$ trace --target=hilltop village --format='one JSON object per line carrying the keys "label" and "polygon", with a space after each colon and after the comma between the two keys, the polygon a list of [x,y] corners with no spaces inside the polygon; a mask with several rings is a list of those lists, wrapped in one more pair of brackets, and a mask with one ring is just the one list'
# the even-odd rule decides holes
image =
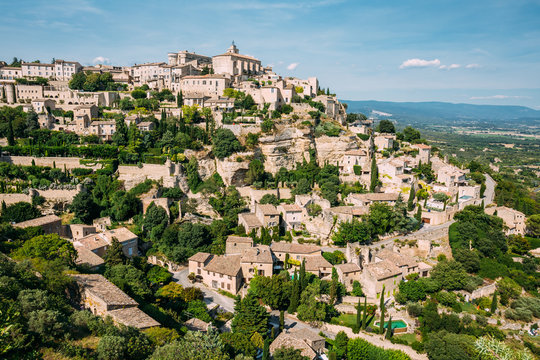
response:
{"label": "hilltop village", "polygon": [[[253,56],[243,55],[234,43],[224,53],[212,57],[186,51],[167,53],[167,61],[123,66],[101,65],[83,66],[76,61],[26,62],[15,58],[11,64],[0,63],[0,252],[0,318],[12,324],[0,331],[0,339],[11,346],[0,346],[0,357],[15,358],[26,352],[43,357],[118,359],[230,359],[475,359],[499,351],[513,358],[530,359],[538,352],[538,249],[532,245],[540,235],[540,219],[501,205],[496,197],[497,182],[480,163],[462,166],[423,138],[421,130],[347,111],[347,105],[315,78],[282,77]],[[83,345],[79,340],[94,337],[94,343]]]}

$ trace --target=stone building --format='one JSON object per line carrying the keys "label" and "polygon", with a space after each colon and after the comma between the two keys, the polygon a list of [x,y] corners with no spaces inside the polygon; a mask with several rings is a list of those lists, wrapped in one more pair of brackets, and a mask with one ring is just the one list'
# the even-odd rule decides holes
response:
{"label": "stone building", "polygon": [[325,345],[325,339],[321,336],[310,330],[306,329],[299,329],[290,331],[287,330],[279,334],[270,346],[270,353],[273,354],[278,349],[282,347],[297,349],[301,351],[301,355],[311,360],[317,359],[321,355],[324,353]]}
{"label": "stone building", "polygon": [[497,207],[490,207],[485,209],[485,212],[490,215],[495,215],[502,219],[504,223],[506,228],[505,233],[508,235],[525,235],[526,229],[526,218],[525,214],[519,211],[503,206]]}
{"label": "stone building", "polygon": [[116,324],[122,324],[128,326],[132,326],[142,330],[161,325],[137,307],[138,303],[127,295],[116,286],[101,275],[97,274],[78,274],[76,275],[71,275],[75,280],[79,288],[81,304],[82,307],[89,310],[95,315],[103,317],[110,316]]}
{"label": "stone building", "polygon": [[62,235],[64,232],[63,227],[61,223],[61,218],[55,215],[49,215],[33,219],[18,223],[12,226],[16,228],[21,228],[23,229],[31,227],[39,227],[43,230],[44,234],[57,234]]}
{"label": "stone building", "polygon": [[229,74],[233,76],[244,75],[253,75],[261,73],[263,69],[262,68],[261,61],[250,56],[238,54],[240,53],[234,42],[228,49],[226,53],[212,57],[212,61],[213,69],[216,74]]}

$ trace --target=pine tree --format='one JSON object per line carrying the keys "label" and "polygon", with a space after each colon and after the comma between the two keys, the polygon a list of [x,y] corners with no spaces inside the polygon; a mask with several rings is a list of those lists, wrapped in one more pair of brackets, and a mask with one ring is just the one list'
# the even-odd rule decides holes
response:
{"label": "pine tree", "polygon": [[375,192],[376,189],[379,184],[379,173],[376,161],[376,157],[374,155],[372,158],[371,171],[370,188],[370,192]]}
{"label": "pine tree", "polygon": [[280,310],[279,325],[279,330],[282,331],[283,331],[285,322],[284,319],[284,310]]}
{"label": "pine tree", "polygon": [[384,334],[384,316],[385,310],[384,297],[385,287],[383,284],[383,288],[380,297],[380,314],[381,312],[380,321],[380,334]]}
{"label": "pine tree", "polygon": [[365,297],[364,305],[364,309],[362,319],[362,329],[365,330],[367,326],[367,297]]}
{"label": "pine tree", "polygon": [[270,340],[268,337],[266,340],[265,338],[264,344],[262,356],[262,360],[269,360],[270,358],[270,352],[269,350]]}
{"label": "pine tree", "polygon": [[407,208],[408,211],[412,211],[414,208],[414,200],[416,192],[415,191],[414,182],[411,187],[408,201]]}
{"label": "pine tree", "polygon": [[496,290],[493,294],[491,305],[490,311],[493,315],[496,311],[498,306],[498,302],[497,293]]}
{"label": "pine tree", "polygon": [[110,246],[105,255],[104,259],[107,266],[112,266],[125,263],[127,259],[123,252],[123,248],[117,238],[113,237]]}
{"label": "pine tree", "polygon": [[260,305],[257,298],[252,294],[248,293],[240,302],[235,305],[235,310],[236,314],[231,325],[233,332],[241,332],[251,339],[256,333],[261,334],[266,334],[268,326],[268,319],[269,315],[264,307]]}
{"label": "pine tree", "polygon": [[385,338],[387,339],[391,339],[393,334],[392,325],[392,317],[390,316],[387,326],[387,328]]}

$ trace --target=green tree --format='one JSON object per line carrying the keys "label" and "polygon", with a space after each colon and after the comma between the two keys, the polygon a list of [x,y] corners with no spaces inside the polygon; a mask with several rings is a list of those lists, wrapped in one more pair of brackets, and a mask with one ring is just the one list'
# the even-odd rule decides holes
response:
{"label": "green tree", "polygon": [[154,360],[226,360],[230,359],[220,338],[219,333],[212,326],[207,333],[188,331],[184,337],[171,343],[162,346],[156,349],[149,359]]}
{"label": "green tree", "polygon": [[385,119],[386,120],[381,120],[378,125],[376,131],[380,133],[395,133],[395,128],[394,124],[390,121]]}
{"label": "green tree", "polygon": [[197,160],[193,155],[186,166],[186,173],[188,184],[189,187],[192,192],[196,193],[199,186],[202,182],[199,175],[198,170],[198,164]]}
{"label": "green tree", "polygon": [[219,159],[223,159],[227,157],[236,152],[243,150],[242,146],[232,131],[228,129],[218,129],[215,133],[213,140],[213,152],[215,156]]}
{"label": "green tree", "polygon": [[338,246],[344,246],[348,243],[370,244],[372,240],[373,235],[373,231],[371,226],[369,222],[363,221],[359,221],[354,219],[350,222],[343,222],[339,223],[337,230],[332,237],[334,244]]}
{"label": "green tree", "polygon": [[381,334],[385,333],[384,332],[384,321],[385,309],[384,294],[385,290],[385,286],[383,285],[382,291],[380,294],[380,303],[379,307],[380,311],[380,322],[379,327],[380,325],[379,332]]}
{"label": "green tree", "polygon": [[69,88],[75,90],[83,90],[84,83],[85,83],[87,78],[85,73],[81,71],[73,74],[71,79],[68,84]]}
{"label": "green tree", "polygon": [[392,322],[392,317],[390,316],[387,324],[387,328],[385,336],[385,338],[389,340],[391,339],[393,335]]}
{"label": "green tree", "polygon": [[339,283],[337,271],[335,267],[332,267],[332,272],[330,290],[330,305],[334,304],[339,294],[338,295],[339,287]]}
{"label": "green tree", "polygon": [[125,338],[121,336],[111,335],[106,335],[100,338],[96,351],[97,355],[100,360],[121,360],[125,359],[125,355],[127,350],[127,343]]}
{"label": "green tree", "polygon": [[262,182],[264,179],[265,175],[264,166],[260,159],[253,159],[249,164],[248,169],[245,180],[247,184],[251,185],[257,182]]}
{"label": "green tree", "polygon": [[301,350],[299,349],[295,349],[291,347],[280,347],[274,351],[273,358],[273,360],[308,360],[309,358],[301,355]]}
{"label": "green tree", "polygon": [[490,311],[493,315],[496,312],[498,304],[497,294],[496,290],[493,294],[491,304]]}
{"label": "green tree", "polygon": [[145,233],[149,235],[150,240],[154,241],[160,237],[163,233],[168,224],[169,219],[168,215],[166,211],[163,207],[155,205],[153,201],[148,207],[146,213],[144,217],[143,226]]}
{"label": "green tree", "polygon": [[377,166],[376,159],[375,155],[372,156],[371,171],[370,188],[370,192],[375,192],[376,188],[380,184],[378,167]]}
{"label": "green tree", "polygon": [[365,330],[367,326],[367,310],[368,312],[367,305],[367,297],[364,297],[364,305],[362,319],[362,327],[361,325],[362,330]]}
{"label": "green tree", "polygon": [[142,99],[147,97],[147,92],[141,89],[135,89],[131,92],[131,96],[135,99]]}
{"label": "green tree", "polygon": [[415,193],[416,195],[414,184],[412,184],[411,187],[409,195],[409,197],[407,205],[407,209],[408,211],[412,211],[414,209],[414,205]]}
{"label": "green tree", "polygon": [[456,261],[452,260],[450,261],[442,261],[437,264],[433,269],[431,273],[431,278],[441,284],[442,288],[450,291],[455,290],[459,290],[463,289],[467,282],[468,278],[469,278],[462,265]]}
{"label": "green tree", "polygon": [[445,360],[464,359],[462,360],[477,359],[476,352],[474,348],[474,337],[469,335],[453,334],[444,330],[430,334],[429,338],[425,343],[425,349],[427,354],[430,359]]}
{"label": "green tree", "polygon": [[113,266],[126,263],[127,259],[123,251],[123,247],[120,243],[116,237],[113,237],[110,245],[104,257],[105,263],[106,261],[107,266]]}
{"label": "green tree", "polygon": [[143,271],[136,268],[132,265],[119,264],[107,268],[105,272],[105,276],[108,279],[121,289],[131,296],[140,299],[149,299],[152,294],[147,282],[146,276]]}
{"label": "green tree", "polygon": [[270,360],[270,349],[269,351],[270,339],[268,338],[266,338],[264,342],[264,344],[262,356],[262,360]]}
{"label": "green tree", "polygon": [[62,238],[57,234],[51,234],[47,235],[39,235],[28,240],[19,248],[14,252],[13,256],[18,259],[32,258],[35,259],[42,259],[48,261],[59,260],[64,264],[68,266],[74,266],[77,257],[77,253],[71,242]]}
{"label": "green tree", "polygon": [[540,214],[536,214],[529,216],[526,221],[527,230],[530,235],[534,237],[540,237]]}
{"label": "green tree", "polygon": [[64,316],[59,311],[42,309],[40,310],[34,311],[28,314],[28,330],[36,334],[44,341],[49,341],[60,337],[64,333],[66,326]]}
{"label": "green tree", "polygon": [[183,99],[183,94],[181,90],[177,95],[176,99],[177,105],[177,107],[181,108],[184,104]]}
{"label": "green tree", "polygon": [[361,302],[359,298],[358,303],[356,309],[357,310],[356,315],[356,323],[354,331],[357,332],[361,329],[362,323],[362,316],[361,318],[362,311]]}
{"label": "green tree", "polygon": [[41,212],[36,207],[29,203],[25,202],[18,202],[9,206],[4,209],[2,209],[1,218],[2,221],[10,223],[18,223],[36,218],[41,216]]}
{"label": "green tree", "polygon": [[339,331],[341,332],[338,332],[335,338],[332,348],[333,351],[336,355],[336,359],[338,360],[342,360],[346,359],[347,351],[347,346],[349,339],[345,332],[343,331]]}
{"label": "green tree", "polygon": [[249,293],[244,299],[238,300],[235,306],[235,316],[232,322],[232,328],[233,332],[239,332],[244,334],[250,338],[257,332],[261,335],[265,335],[267,330],[269,316],[264,307],[258,304],[257,298]]}
{"label": "green tree", "polygon": [[291,314],[295,313],[297,310],[300,298],[301,289],[300,288],[300,281],[299,281],[297,272],[295,269],[294,273],[292,291],[290,304],[288,308],[288,312]]}
{"label": "green tree", "polygon": [[98,216],[98,210],[99,210],[90,193],[86,191],[80,191],[73,199],[70,208],[70,210],[74,212],[75,217],[85,224],[91,223],[89,222]]}

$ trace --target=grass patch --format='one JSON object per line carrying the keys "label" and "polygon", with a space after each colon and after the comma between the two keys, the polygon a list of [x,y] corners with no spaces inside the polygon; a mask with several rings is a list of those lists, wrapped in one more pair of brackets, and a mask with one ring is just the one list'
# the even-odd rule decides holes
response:
{"label": "grass patch", "polygon": [[[337,317],[335,317],[331,319],[331,323],[333,324],[340,325],[352,328],[355,327],[356,323],[356,314],[341,314]],[[371,326],[376,319],[376,317],[374,317],[371,322],[368,323],[367,326]]]}
{"label": "grass patch", "polygon": [[407,341],[408,344],[410,345],[414,342],[419,340],[416,338],[416,334],[412,333],[406,333],[408,334],[398,335],[394,335],[396,338]]}
{"label": "grass patch", "polygon": [[232,299],[236,299],[236,296],[231,293],[224,290],[220,290],[222,289],[218,290],[218,294],[219,292],[220,294],[228,297]]}

